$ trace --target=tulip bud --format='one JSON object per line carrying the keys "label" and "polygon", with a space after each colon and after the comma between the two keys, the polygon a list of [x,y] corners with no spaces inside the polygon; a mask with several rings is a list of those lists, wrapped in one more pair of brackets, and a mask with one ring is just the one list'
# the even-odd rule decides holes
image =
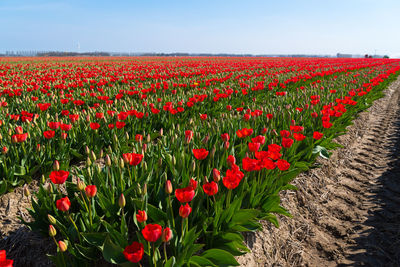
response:
{"label": "tulip bud", "polygon": [[48,219],[50,223],[50,224],[54,225],[58,222],[56,220],[52,215],[48,214]]}
{"label": "tulip bud", "polygon": [[160,131],[160,135],[163,136],[163,128],[161,128]]}
{"label": "tulip bud", "polygon": [[90,154],[90,158],[91,158],[94,163],[96,160],[97,159],[95,154],[94,151],[91,151]]}
{"label": "tulip bud", "polygon": [[147,141],[146,139],[147,143],[149,143],[151,142],[151,137],[149,133],[147,136]]}
{"label": "tulip bud", "polygon": [[190,168],[191,172],[193,172],[194,173],[196,169],[196,164],[194,160],[193,160],[191,165]]}
{"label": "tulip bud", "polygon": [[213,174],[213,180],[217,183],[218,183],[221,177],[220,175],[220,171],[218,169],[214,168],[212,172]]}
{"label": "tulip bud", "polygon": [[161,167],[162,165],[162,158],[160,157],[158,161],[158,166]]}
{"label": "tulip bud", "polygon": [[52,237],[56,236],[57,232],[53,225],[49,225],[49,236]]}
{"label": "tulip bud", "polygon": [[55,160],[53,163],[53,170],[55,171],[59,171],[60,167],[60,165],[58,161],[59,160]]}
{"label": "tulip bud", "polygon": [[128,139],[129,141],[129,135],[127,131],[125,135],[127,141]]}
{"label": "tulip bud", "polygon": [[213,147],[210,154],[210,158],[213,159],[215,155],[216,149],[216,148],[214,145]]}
{"label": "tulip bud", "polygon": [[209,135],[207,135],[203,138],[202,142],[203,144],[207,144],[207,143],[209,139]]}
{"label": "tulip bud", "polygon": [[92,160],[91,162],[90,157],[88,157],[86,163],[87,168],[88,167],[92,165]]}
{"label": "tulip bud", "polygon": [[2,149],[2,154],[4,154],[4,155],[8,153],[8,149],[5,145]]}
{"label": "tulip bud", "polygon": [[0,133],[0,142],[3,138],[3,137]]}
{"label": "tulip bud", "polygon": [[147,150],[147,145],[145,142],[142,147],[142,153],[145,154]]}
{"label": "tulip bud", "polygon": [[167,194],[171,194],[173,190],[172,184],[170,180],[167,180],[165,184],[165,191]]}
{"label": "tulip bud", "polygon": [[144,184],[142,192],[142,194],[144,197],[147,193],[147,184]]}
{"label": "tulip bud", "polygon": [[224,148],[225,150],[229,149],[229,145],[230,145],[229,141],[225,141],[227,142],[224,142]]}
{"label": "tulip bud", "polygon": [[172,239],[173,235],[173,234],[170,228],[168,227],[167,227],[162,231],[162,235],[161,237],[162,241],[166,243],[167,242],[168,242]]}
{"label": "tulip bud", "polygon": [[85,146],[85,152],[88,156],[89,155],[90,151],[88,146]]}
{"label": "tulip bud", "polygon": [[105,156],[105,165],[109,167],[112,165],[111,160],[108,154]]}
{"label": "tulip bud", "polygon": [[125,198],[123,194],[121,194],[119,198],[118,204],[120,208],[124,208],[126,204],[126,202]]}
{"label": "tulip bud", "polygon": [[124,160],[121,158],[119,162],[119,166],[122,170],[124,167]]}
{"label": "tulip bud", "polygon": [[67,249],[67,244],[63,241],[59,241],[58,244],[59,248],[61,252],[65,252]]}
{"label": "tulip bud", "polygon": [[102,148],[99,153],[99,158],[102,158],[104,153]]}
{"label": "tulip bud", "polygon": [[175,167],[176,163],[176,159],[174,155],[172,157],[172,163]]}
{"label": "tulip bud", "polygon": [[30,192],[28,187],[26,183],[23,188],[23,192],[24,196],[28,198],[30,196]]}

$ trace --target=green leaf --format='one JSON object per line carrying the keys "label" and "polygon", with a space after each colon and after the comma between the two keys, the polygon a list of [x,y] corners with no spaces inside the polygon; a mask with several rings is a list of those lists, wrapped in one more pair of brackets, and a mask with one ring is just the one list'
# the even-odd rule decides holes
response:
{"label": "green leaf", "polygon": [[90,244],[97,247],[102,247],[107,236],[107,234],[105,233],[81,233],[81,234],[86,241]]}
{"label": "green leaf", "polygon": [[198,256],[193,256],[191,257],[189,262],[191,263],[195,263],[199,266],[218,266],[213,263],[213,262],[208,259],[204,257]]}
{"label": "green leaf", "polygon": [[241,223],[249,221],[257,217],[260,213],[260,211],[255,209],[242,209],[234,213],[231,222],[234,223]]}
{"label": "green leaf", "polygon": [[2,195],[6,193],[7,189],[7,181],[5,180],[1,181],[0,182],[0,195]]}
{"label": "green leaf", "polygon": [[239,264],[236,260],[233,255],[226,251],[219,249],[209,249],[204,252],[201,256],[213,262],[215,265],[220,266],[239,266]]}
{"label": "green leaf", "polygon": [[110,237],[111,236],[107,235],[102,248],[102,251],[104,259],[109,262],[115,264],[120,264],[126,262],[126,260],[124,256],[123,255],[123,249],[112,242]]}
{"label": "green leaf", "polygon": [[164,266],[165,267],[171,267],[175,266],[176,261],[174,256],[172,256],[172,257],[168,259]]}
{"label": "green leaf", "polygon": [[26,174],[26,170],[25,167],[18,165],[16,165],[14,171],[14,175],[17,176],[22,176]]}

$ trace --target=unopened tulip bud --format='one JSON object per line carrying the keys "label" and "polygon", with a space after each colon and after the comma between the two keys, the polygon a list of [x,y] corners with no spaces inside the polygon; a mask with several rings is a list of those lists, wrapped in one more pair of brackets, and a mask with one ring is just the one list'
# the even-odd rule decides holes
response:
{"label": "unopened tulip bud", "polygon": [[49,225],[49,236],[52,237],[56,236],[57,232],[53,225]]}
{"label": "unopened tulip bud", "polygon": [[122,170],[124,167],[124,160],[121,158],[119,162],[119,166]]}
{"label": "unopened tulip bud", "polygon": [[55,171],[59,171],[60,167],[60,165],[58,161],[59,160],[55,160],[53,163],[53,170]]}
{"label": "unopened tulip bud", "polygon": [[165,191],[167,194],[171,194],[173,190],[172,184],[170,180],[167,180],[165,184]]}
{"label": "unopened tulip bud", "polygon": [[104,153],[102,148],[99,153],[99,158],[102,158]]}
{"label": "unopened tulip bud", "polygon": [[88,157],[86,163],[87,168],[88,167],[92,165],[92,161],[91,161],[90,157]]}
{"label": "unopened tulip bud", "polygon": [[48,219],[50,223],[50,224],[54,225],[58,222],[56,220],[52,215],[48,214]]}
{"label": "unopened tulip bud", "polygon": [[78,178],[77,183],[77,187],[79,191],[83,191],[84,190],[86,186],[84,182]]}
{"label": "unopened tulip bud", "polygon": [[176,163],[176,159],[174,155],[172,157],[172,163],[175,167]]}
{"label": "unopened tulip bud", "polygon": [[207,135],[203,138],[202,142],[203,144],[207,144],[207,143],[209,139],[209,135]]}
{"label": "unopened tulip bud", "polygon": [[162,165],[162,158],[159,158],[158,162],[158,166],[161,167]]}
{"label": "unopened tulip bud", "polygon": [[191,172],[193,172],[194,173],[196,169],[196,164],[194,160],[193,160],[191,165],[190,168]]}
{"label": "unopened tulip bud", "polygon": [[221,177],[220,175],[220,171],[218,169],[214,168],[212,172],[213,174],[213,180],[217,183],[219,182]]}
{"label": "unopened tulip bud", "polygon": [[90,150],[88,146],[87,146],[85,146],[85,152],[88,156],[90,152]]}
{"label": "unopened tulip bud", "polygon": [[125,135],[126,140],[129,140],[129,135],[127,131]]}
{"label": "unopened tulip bud", "polygon": [[90,157],[93,162],[97,161],[95,160],[97,159],[95,154],[94,151],[91,151],[90,153]]}
{"label": "unopened tulip bud", "polygon": [[162,241],[166,243],[167,242],[168,242],[172,239],[173,235],[173,234],[170,228],[168,227],[167,227],[162,231],[162,235],[161,237]]}
{"label": "unopened tulip bud", "polygon": [[211,151],[210,156],[211,159],[213,159],[215,155],[216,151],[216,147],[214,146]]}
{"label": "unopened tulip bud", "polygon": [[151,137],[149,133],[147,136],[147,141],[146,139],[147,143],[149,143],[151,142]]}
{"label": "unopened tulip bud", "polygon": [[107,154],[105,157],[105,165],[109,167],[112,165],[111,160],[109,155]]}
{"label": "unopened tulip bud", "polygon": [[28,186],[25,184],[23,188],[23,193],[25,197],[29,197],[30,196],[30,192]]}
{"label": "unopened tulip bud", "polygon": [[121,194],[119,198],[118,204],[120,208],[124,208],[126,204],[126,200],[125,199],[124,194]]}
{"label": "unopened tulip bud", "polygon": [[67,251],[67,244],[63,241],[59,241],[58,244],[60,251],[63,252]]}
{"label": "unopened tulip bud", "polygon": [[224,148],[225,150],[229,149],[230,144],[229,141],[225,141],[227,142],[224,142]]}
{"label": "unopened tulip bud", "polygon": [[144,184],[143,188],[142,193],[143,196],[147,194],[147,184]]}
{"label": "unopened tulip bud", "polygon": [[147,149],[147,145],[145,142],[142,147],[142,152],[143,154],[146,153]]}
{"label": "unopened tulip bud", "polygon": [[163,136],[163,128],[161,128],[160,131],[160,135]]}

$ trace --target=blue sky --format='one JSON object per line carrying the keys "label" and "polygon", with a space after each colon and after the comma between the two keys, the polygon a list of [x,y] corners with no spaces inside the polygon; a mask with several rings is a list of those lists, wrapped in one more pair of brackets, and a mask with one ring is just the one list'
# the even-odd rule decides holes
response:
{"label": "blue sky", "polygon": [[0,0],[0,52],[11,50],[41,50],[78,51],[78,43],[81,51],[168,52],[233,53],[272,54],[280,53],[329,54],[344,53],[371,54],[376,53],[400,56],[400,0],[338,0],[334,1],[322,0],[266,0],[228,1],[214,0],[158,1],[154,0],[134,1],[56,1]]}

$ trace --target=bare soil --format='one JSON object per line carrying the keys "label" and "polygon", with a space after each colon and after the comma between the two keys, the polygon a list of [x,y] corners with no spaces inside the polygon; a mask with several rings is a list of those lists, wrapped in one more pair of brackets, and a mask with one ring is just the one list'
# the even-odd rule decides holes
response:
{"label": "bare soil", "polygon": [[[263,222],[263,231],[246,235],[246,241],[252,252],[237,258],[242,266],[250,267],[259,266],[400,266],[400,155],[400,78],[385,91],[386,96],[378,101],[366,112],[361,113],[352,126],[348,127],[348,133],[335,140],[345,147],[335,150],[329,160],[317,160],[323,166],[298,176],[293,182],[300,190],[282,192],[282,203],[292,214],[293,218],[280,217],[280,228],[276,228],[267,222]],[[31,232],[19,222],[18,216],[29,221],[29,215],[26,210],[31,205],[28,199],[23,196],[23,188],[18,188],[13,192],[0,197],[0,249],[6,249],[8,258],[13,258],[16,266],[52,266],[45,254],[54,254],[55,246],[50,239]],[[31,191],[37,190],[37,183],[33,182],[29,187]]]}
{"label": "bare soil", "polygon": [[267,222],[263,222],[264,230],[246,237],[246,241],[252,252],[238,258],[241,265],[250,267],[259,266],[400,266],[400,104],[400,76],[385,92],[385,97],[375,102],[366,112],[362,112],[345,134],[335,140],[344,147],[334,151],[329,160],[319,159],[317,163],[322,164],[321,168],[314,169],[297,177],[293,183],[300,189],[296,191],[281,193],[283,206],[289,210],[294,218],[280,218],[280,228],[276,228]]}

